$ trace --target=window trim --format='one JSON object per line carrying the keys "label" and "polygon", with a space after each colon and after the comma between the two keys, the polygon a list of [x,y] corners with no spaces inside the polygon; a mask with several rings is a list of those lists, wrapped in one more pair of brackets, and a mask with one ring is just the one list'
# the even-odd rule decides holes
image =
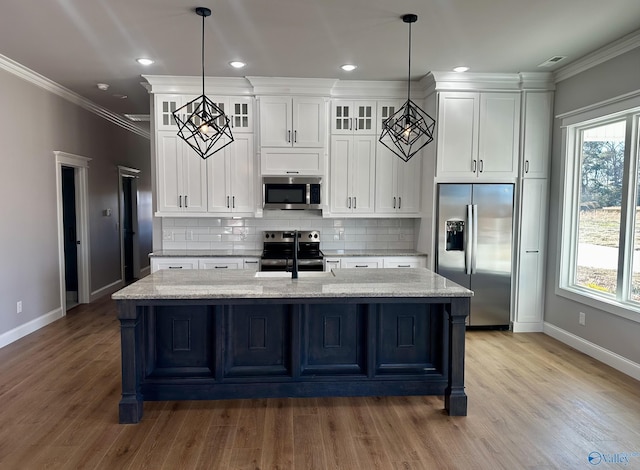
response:
{"label": "window trim", "polygon": [[[621,287],[611,298],[605,294],[599,295],[592,290],[571,284],[575,276],[575,260],[577,255],[578,235],[577,237],[580,185],[579,170],[581,150],[577,141],[583,129],[626,119],[624,174],[622,191],[620,233],[634,229],[636,211],[628,211],[629,204],[635,204],[639,183],[637,158],[629,157],[640,153],[640,136],[638,130],[640,123],[640,98],[636,93],[625,98],[621,97],[558,116],[561,120],[563,158],[561,166],[563,184],[560,190],[559,230],[558,250],[561,255],[557,257],[556,270],[557,279],[555,294],[604,311],[640,323],[640,301],[624,301],[630,292],[632,281],[632,257],[623,254],[633,252],[634,235],[624,237],[624,245],[619,243],[618,270],[618,282]],[[623,282],[625,275],[629,282]]]}

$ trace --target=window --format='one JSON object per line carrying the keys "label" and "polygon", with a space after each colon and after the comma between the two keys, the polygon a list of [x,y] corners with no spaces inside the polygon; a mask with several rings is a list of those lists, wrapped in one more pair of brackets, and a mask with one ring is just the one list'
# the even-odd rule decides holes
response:
{"label": "window", "polygon": [[587,297],[613,307],[604,309],[618,314],[621,309],[629,313],[640,310],[640,217],[636,216],[640,208],[640,198],[638,170],[638,127],[640,109],[636,109],[582,121],[574,119],[574,123],[566,126],[566,148],[565,177],[559,294],[584,301],[576,296]]}

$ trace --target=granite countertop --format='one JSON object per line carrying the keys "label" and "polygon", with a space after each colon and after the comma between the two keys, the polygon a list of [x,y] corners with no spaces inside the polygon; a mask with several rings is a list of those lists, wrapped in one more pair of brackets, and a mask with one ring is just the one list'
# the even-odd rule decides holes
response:
{"label": "granite countertop", "polygon": [[280,299],[319,298],[346,298],[350,297],[381,298],[395,297],[400,298],[461,297],[469,297],[473,295],[471,291],[425,268],[402,268],[394,269],[359,270],[353,269],[336,269],[326,273],[302,273],[299,279],[264,277],[256,277],[256,271],[236,270],[221,272],[213,270],[159,270],[111,295],[114,300],[197,299],[245,299],[276,298]]}
{"label": "granite countertop", "polygon": [[254,257],[259,258],[262,254],[262,250],[235,250],[231,249],[227,250],[188,250],[158,250],[149,254],[149,257],[218,257]]}
{"label": "granite countertop", "polygon": [[323,250],[322,251],[325,257],[336,257],[351,256],[356,257],[373,256],[371,257],[380,256],[428,256],[427,254],[408,249],[351,249],[329,250]]}

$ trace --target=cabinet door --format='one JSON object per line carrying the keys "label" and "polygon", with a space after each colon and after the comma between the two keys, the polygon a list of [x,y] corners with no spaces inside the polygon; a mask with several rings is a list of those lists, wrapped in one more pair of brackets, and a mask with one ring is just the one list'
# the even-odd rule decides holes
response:
{"label": "cabinet door", "polygon": [[422,257],[416,257],[409,256],[405,257],[387,257],[383,258],[383,268],[413,268],[426,267],[426,258]]}
{"label": "cabinet door", "polygon": [[341,268],[354,269],[362,269],[381,268],[383,264],[382,258],[360,257],[353,258],[341,258]]}
{"label": "cabinet door", "polygon": [[253,103],[252,98],[246,97],[231,97],[228,101],[228,110],[227,112],[231,122],[232,132],[235,133],[254,133],[253,124]]}
{"label": "cabinet door", "polygon": [[354,104],[354,132],[358,134],[369,134],[374,135],[376,132],[376,103],[372,101],[363,102],[357,101]]}
{"label": "cabinet door", "polygon": [[287,97],[260,97],[260,145],[264,147],[290,147],[292,140],[292,111],[291,98]]}
{"label": "cabinet door", "polygon": [[402,105],[401,101],[378,101],[377,106],[376,123],[376,135],[381,135],[383,129],[383,125],[384,121],[392,116],[395,112],[399,110]]}
{"label": "cabinet door", "polygon": [[515,177],[517,168],[519,143],[520,107],[520,93],[480,93],[479,133],[478,146],[478,173],[479,177],[486,176]]}
{"label": "cabinet door", "polygon": [[239,269],[243,269],[243,258],[203,258],[199,260],[198,269],[204,269],[227,270],[231,269],[235,270]]}
{"label": "cabinet door", "polygon": [[543,322],[543,316],[545,239],[547,212],[547,180],[541,179],[524,179],[522,186],[521,223],[518,275],[517,286],[518,286],[515,320],[520,323]]}
{"label": "cabinet door", "polygon": [[316,148],[263,148],[261,151],[261,167],[262,175],[317,175],[324,176],[325,171],[324,167],[325,149]]}
{"label": "cabinet door", "polygon": [[234,212],[254,212],[256,207],[255,196],[255,184],[254,171],[255,173],[253,138],[252,134],[240,134],[235,137],[235,141],[231,145],[227,147],[229,156],[229,176],[231,192],[231,210]]}
{"label": "cabinet door", "polygon": [[399,158],[383,145],[379,143],[377,144],[376,165],[375,207],[376,213],[395,214],[398,209],[398,187],[397,189],[398,174],[397,176]]}
{"label": "cabinet door", "polygon": [[396,157],[397,177],[398,212],[404,214],[416,214],[420,212],[421,183],[422,173],[422,156],[418,155],[406,162]]}
{"label": "cabinet door", "polygon": [[330,190],[330,204],[332,213],[348,213],[352,211],[351,186],[350,180],[352,171],[353,149],[353,138],[350,136],[333,136],[331,140]]}
{"label": "cabinet door", "polygon": [[182,161],[183,146],[185,145],[175,132],[171,131],[165,131],[157,133],[157,182],[158,186],[157,197],[158,197],[157,206],[159,212],[181,212],[184,205],[183,194],[182,176],[183,172]]}
{"label": "cabinet door", "polygon": [[[226,213],[231,211],[231,201],[230,166],[229,149],[236,144],[235,140],[232,144],[215,153],[206,160],[207,173],[208,197],[208,212]],[[222,137],[219,142],[224,145],[228,139]]]}
{"label": "cabinet door", "polygon": [[325,267],[324,271],[330,271],[335,268],[340,268],[340,258],[331,258],[325,257],[324,259]]}
{"label": "cabinet door", "polygon": [[321,98],[293,97],[293,121],[291,141],[294,147],[325,147],[326,126],[325,122],[326,118],[325,107],[325,101]]}
{"label": "cabinet door", "polygon": [[180,108],[184,102],[183,97],[179,95],[167,95],[159,94],[155,96],[155,129],[159,131],[166,130],[177,130],[177,124],[173,116],[173,112]]}
{"label": "cabinet door", "polygon": [[343,134],[353,134],[353,102],[351,101],[333,100],[331,106],[331,131],[332,135]]}
{"label": "cabinet door", "polygon": [[374,213],[375,169],[375,162],[376,140],[375,136],[354,136],[352,174],[351,178],[352,186],[351,194],[352,198],[352,207],[354,212],[363,213]]}
{"label": "cabinet door", "polygon": [[243,268],[244,270],[253,271],[259,271],[260,266],[260,262],[258,258],[245,258],[243,261]]}
{"label": "cabinet door", "polygon": [[198,258],[152,258],[151,263],[151,272],[153,272],[164,269],[178,270],[189,269],[199,269],[199,265]]}
{"label": "cabinet door", "polygon": [[551,92],[526,92],[524,96],[524,122],[522,176],[526,178],[547,178],[550,153],[550,144],[552,113],[552,106],[553,96]]}
{"label": "cabinet door", "polygon": [[206,161],[198,155],[187,145],[183,143],[182,165],[183,169],[184,205],[184,211],[191,212],[207,212],[207,178]]}
{"label": "cabinet door", "polygon": [[477,167],[479,104],[479,94],[467,92],[441,92],[439,96],[437,132],[437,177],[448,176],[469,177],[475,174]]}

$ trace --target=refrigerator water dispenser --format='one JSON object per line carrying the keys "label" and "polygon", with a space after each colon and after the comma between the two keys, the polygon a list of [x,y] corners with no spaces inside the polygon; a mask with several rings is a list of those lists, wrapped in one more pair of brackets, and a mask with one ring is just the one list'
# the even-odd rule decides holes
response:
{"label": "refrigerator water dispenser", "polygon": [[465,222],[461,220],[446,220],[446,244],[445,251],[464,251],[464,238]]}

